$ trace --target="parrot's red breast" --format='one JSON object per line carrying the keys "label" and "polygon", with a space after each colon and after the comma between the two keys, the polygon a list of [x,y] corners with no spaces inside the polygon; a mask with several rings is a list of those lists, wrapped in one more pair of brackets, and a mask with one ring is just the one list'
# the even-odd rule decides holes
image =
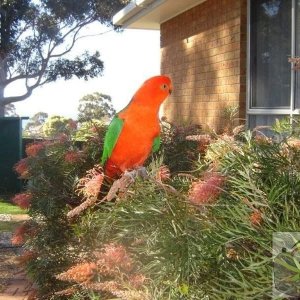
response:
{"label": "parrot's red breast", "polygon": [[116,117],[122,121],[122,127],[118,137],[110,155],[105,163],[104,171],[107,176],[113,178],[120,176],[124,171],[133,169],[137,167],[142,166],[152,150],[154,140],[159,136],[160,132],[159,118],[158,115],[160,106],[171,92],[172,88],[170,79],[166,76],[156,76],[147,80],[138,90],[127,107],[118,113]]}

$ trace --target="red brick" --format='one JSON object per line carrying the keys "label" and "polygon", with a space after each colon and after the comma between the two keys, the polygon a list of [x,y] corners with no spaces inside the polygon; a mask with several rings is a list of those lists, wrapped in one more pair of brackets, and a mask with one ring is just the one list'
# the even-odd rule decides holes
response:
{"label": "red brick", "polygon": [[171,76],[174,86],[174,92],[164,107],[164,113],[170,121],[182,121],[187,120],[203,124],[209,124],[216,129],[222,128],[222,112],[227,105],[240,105],[240,116],[245,116],[246,82],[246,22],[247,0],[208,0],[203,3],[167,21],[161,25],[161,72]]}

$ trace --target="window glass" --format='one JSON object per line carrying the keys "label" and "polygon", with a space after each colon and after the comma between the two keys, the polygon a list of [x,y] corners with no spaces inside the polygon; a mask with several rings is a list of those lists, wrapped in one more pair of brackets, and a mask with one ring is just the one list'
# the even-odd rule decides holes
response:
{"label": "window glass", "polygon": [[251,3],[251,86],[251,108],[290,108],[291,79],[291,71],[288,59],[291,55],[291,22],[292,0],[252,0]]}
{"label": "window glass", "polygon": [[[296,45],[296,56],[300,56],[300,36],[299,38],[300,30],[300,0],[297,0],[296,3],[296,8],[295,12],[296,14],[295,19],[295,23],[296,41],[295,39]],[[300,70],[297,70],[296,73],[296,84],[295,103],[295,108],[300,109]]]}

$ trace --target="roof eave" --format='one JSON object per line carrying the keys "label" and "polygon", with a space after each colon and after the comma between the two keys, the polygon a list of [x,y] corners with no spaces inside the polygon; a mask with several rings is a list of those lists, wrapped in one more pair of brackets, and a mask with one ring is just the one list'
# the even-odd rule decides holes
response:
{"label": "roof eave", "polygon": [[124,28],[128,28],[130,25],[130,28],[135,29],[148,29],[159,30],[160,28],[160,24],[158,23],[153,23],[150,25],[142,27],[140,26],[135,27],[135,25],[131,26],[135,21],[146,15],[156,7],[158,6],[166,0],[138,0],[134,2],[131,2],[120,11],[113,16],[113,24],[116,25],[121,26]]}
{"label": "roof eave", "polygon": [[116,14],[113,18],[113,24],[121,26],[124,28],[135,29],[146,29],[159,30],[161,24],[169,20],[189,9],[206,1],[207,0],[183,0],[162,0],[136,0],[131,2],[124,8]]}

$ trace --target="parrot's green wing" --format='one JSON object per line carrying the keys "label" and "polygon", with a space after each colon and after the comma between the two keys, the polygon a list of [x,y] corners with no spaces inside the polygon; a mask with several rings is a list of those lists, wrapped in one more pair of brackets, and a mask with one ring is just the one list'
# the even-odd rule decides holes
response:
{"label": "parrot's green wing", "polygon": [[119,136],[123,127],[124,120],[120,119],[117,114],[111,122],[105,135],[104,142],[103,152],[101,162],[102,165],[104,165],[109,157],[110,157],[115,146]]}
{"label": "parrot's green wing", "polygon": [[152,153],[157,152],[159,150],[161,142],[161,140],[160,136],[158,136],[154,139],[152,147]]}

